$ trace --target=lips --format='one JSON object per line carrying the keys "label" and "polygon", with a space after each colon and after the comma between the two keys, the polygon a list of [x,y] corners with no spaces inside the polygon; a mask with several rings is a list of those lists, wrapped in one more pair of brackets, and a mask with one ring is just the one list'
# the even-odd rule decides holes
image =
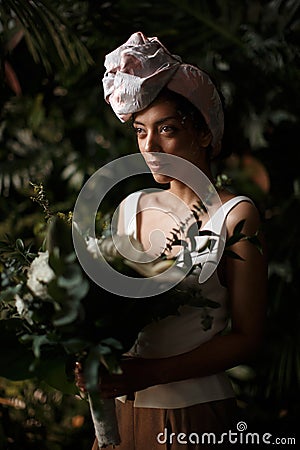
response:
{"label": "lips", "polygon": [[170,164],[169,160],[165,158],[167,155],[157,152],[152,152],[150,153],[144,153],[143,156],[146,163],[152,173],[159,173],[163,175],[166,170],[166,169]]}
{"label": "lips", "polygon": [[151,171],[154,172],[158,172],[162,170],[166,165],[167,164],[161,164],[160,162],[156,161],[147,161],[147,164]]}

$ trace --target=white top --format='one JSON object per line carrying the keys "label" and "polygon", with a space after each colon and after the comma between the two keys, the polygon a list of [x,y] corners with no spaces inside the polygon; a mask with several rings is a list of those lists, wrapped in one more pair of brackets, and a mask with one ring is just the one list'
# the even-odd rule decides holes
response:
{"label": "white top", "polygon": [[[131,355],[146,358],[161,358],[178,355],[192,350],[224,330],[228,323],[228,291],[220,282],[216,269],[219,255],[217,243],[213,251],[206,250],[200,254],[196,252],[191,253],[193,264],[198,264],[202,262],[202,268],[197,267],[193,272],[180,283],[180,287],[188,289],[199,288],[204,297],[218,303],[219,307],[215,308],[184,305],[179,308],[179,315],[166,317],[145,327],[139,334],[136,342],[130,352]],[[154,386],[135,393],[134,407],[161,408],[178,408],[185,407],[200,403],[234,397],[234,393],[230,382],[224,372],[217,374]],[[132,194],[124,200],[124,208],[125,234],[136,234],[136,221],[131,218],[136,217],[140,195],[144,192],[140,191]],[[228,213],[239,203],[243,201],[251,202],[250,198],[243,196],[237,196],[224,203],[213,216],[213,231],[220,235],[226,225],[225,220]],[[201,280],[201,273],[204,269],[206,263],[210,270],[210,277],[203,282]],[[210,329],[206,330],[201,322],[208,316],[212,316],[212,324]],[[212,218],[204,225],[204,230],[212,231]],[[126,401],[125,395],[118,400]],[[210,264],[215,264],[212,271]],[[199,236],[199,247],[202,240]]]}

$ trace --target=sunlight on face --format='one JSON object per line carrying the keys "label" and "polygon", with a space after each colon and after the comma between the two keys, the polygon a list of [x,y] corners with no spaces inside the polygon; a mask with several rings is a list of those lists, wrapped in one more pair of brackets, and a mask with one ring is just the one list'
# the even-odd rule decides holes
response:
{"label": "sunlight on face", "polygon": [[163,167],[159,159],[160,153],[175,155],[183,158],[202,168],[206,159],[206,145],[204,146],[203,132],[195,128],[190,118],[184,117],[179,113],[175,101],[167,100],[162,97],[158,99],[145,109],[135,114],[133,124],[134,129],[137,137],[138,147],[151,171],[156,181],[160,183],[169,183],[172,179],[160,173]]}

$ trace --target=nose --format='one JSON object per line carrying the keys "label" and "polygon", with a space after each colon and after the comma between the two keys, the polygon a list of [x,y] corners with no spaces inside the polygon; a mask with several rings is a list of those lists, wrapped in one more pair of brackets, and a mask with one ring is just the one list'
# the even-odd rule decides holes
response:
{"label": "nose", "polygon": [[144,147],[144,151],[147,152],[157,152],[161,150],[159,139],[155,131],[149,131],[145,140]]}

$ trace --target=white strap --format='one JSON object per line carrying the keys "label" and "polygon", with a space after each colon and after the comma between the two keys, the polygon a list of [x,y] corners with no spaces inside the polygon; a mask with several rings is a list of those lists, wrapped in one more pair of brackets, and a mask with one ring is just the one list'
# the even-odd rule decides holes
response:
{"label": "white strap", "polygon": [[124,228],[125,234],[129,235],[133,235],[136,239],[137,230],[136,229],[136,219],[138,202],[140,197],[142,193],[142,191],[138,191],[129,195],[124,201]]}
{"label": "white strap", "polygon": [[248,197],[246,196],[236,196],[238,197],[234,197],[228,201],[223,204],[222,207],[224,212],[225,218],[226,218],[229,212],[238,204],[244,201],[246,201],[251,203],[254,205],[253,201]]}
{"label": "white strap", "polygon": [[[209,278],[210,278],[216,269],[224,250],[226,238],[226,218],[230,211],[238,204],[244,201],[254,204],[251,199],[245,196],[237,196],[229,200],[222,205],[204,226],[203,230],[207,230],[212,231],[220,238],[217,247],[217,251],[210,252],[207,259],[203,264],[198,280],[200,284],[205,282]],[[137,230],[136,221],[138,202],[143,191],[138,191],[129,195],[124,201],[124,230],[127,235],[133,235],[136,239],[137,235]]]}
{"label": "white strap", "polygon": [[226,219],[229,212],[238,204],[243,201],[247,201],[253,204],[252,200],[248,197],[244,196],[236,196],[226,202],[218,209],[204,226],[203,230],[210,230],[215,232],[218,233],[220,232],[224,222]]}
{"label": "white strap", "polygon": [[208,280],[213,274],[217,268],[219,262],[222,256],[225,247],[226,239],[226,220],[227,216],[232,209],[238,204],[244,201],[249,202],[253,204],[252,200],[245,196],[237,196],[224,203],[216,212],[206,225],[205,224],[204,230],[209,230],[214,232],[218,237],[217,250],[214,252],[210,252],[207,260],[203,263],[201,271],[198,280],[200,284]]}

